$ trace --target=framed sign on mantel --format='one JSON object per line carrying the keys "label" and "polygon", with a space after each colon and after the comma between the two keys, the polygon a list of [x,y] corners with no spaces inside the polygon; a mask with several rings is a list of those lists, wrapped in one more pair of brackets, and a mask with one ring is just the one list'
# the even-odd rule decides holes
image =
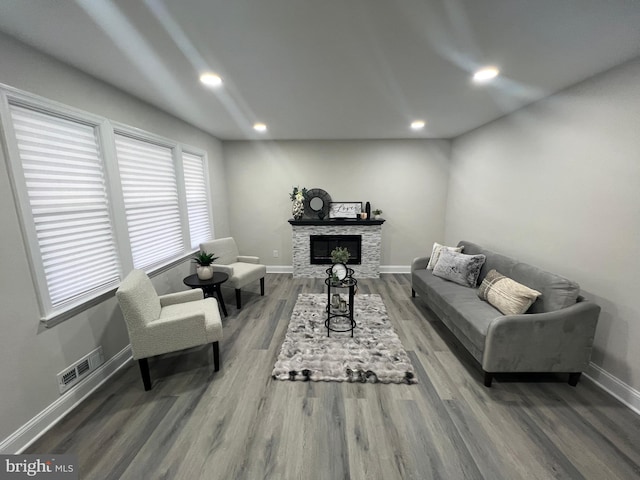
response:
{"label": "framed sign on mantel", "polygon": [[334,219],[355,219],[359,218],[360,214],[362,210],[362,202],[331,202],[329,209],[329,218]]}

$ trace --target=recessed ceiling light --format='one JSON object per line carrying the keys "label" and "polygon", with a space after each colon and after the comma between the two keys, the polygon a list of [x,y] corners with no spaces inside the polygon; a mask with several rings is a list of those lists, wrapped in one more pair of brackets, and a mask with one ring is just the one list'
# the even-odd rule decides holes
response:
{"label": "recessed ceiling light", "polygon": [[498,69],[494,67],[486,67],[475,72],[473,76],[473,80],[480,83],[489,81],[496,77],[499,73]]}
{"label": "recessed ceiling light", "polygon": [[211,87],[217,87],[221,85],[222,81],[221,77],[213,73],[203,73],[200,77],[200,81],[204,84]]}
{"label": "recessed ceiling light", "polygon": [[416,130],[420,130],[424,128],[425,126],[425,121],[421,120],[416,120],[411,123],[411,129]]}
{"label": "recessed ceiling light", "polygon": [[262,123],[255,123],[253,126],[254,130],[258,132],[266,132],[267,128],[266,124]]}

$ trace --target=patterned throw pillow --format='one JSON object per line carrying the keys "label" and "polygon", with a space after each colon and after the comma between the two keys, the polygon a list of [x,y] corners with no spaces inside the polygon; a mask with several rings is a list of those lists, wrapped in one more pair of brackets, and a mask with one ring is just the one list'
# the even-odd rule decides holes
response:
{"label": "patterned throw pillow", "polygon": [[441,249],[439,258],[433,270],[433,275],[449,280],[464,286],[475,288],[480,271],[486,259],[485,255],[480,254],[476,255],[467,255],[445,249]]}
{"label": "patterned throw pillow", "polygon": [[496,308],[505,315],[513,315],[525,313],[541,293],[523,285],[507,277],[492,269],[486,276],[483,281],[478,290],[478,296]]}
{"label": "patterned throw pillow", "polygon": [[426,268],[429,270],[433,270],[439,258],[441,250],[444,249],[451,251],[458,252],[462,252],[464,247],[455,247],[445,246],[438,243],[434,242],[431,255],[428,264]]}

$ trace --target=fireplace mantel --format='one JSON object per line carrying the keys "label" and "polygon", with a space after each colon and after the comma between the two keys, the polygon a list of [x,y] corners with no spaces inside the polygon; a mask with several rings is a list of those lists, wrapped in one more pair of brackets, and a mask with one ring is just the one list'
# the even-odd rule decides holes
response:
{"label": "fireplace mantel", "polygon": [[292,226],[293,266],[293,277],[321,278],[326,276],[327,265],[311,264],[310,259],[310,235],[361,235],[361,263],[350,265],[355,270],[355,275],[361,278],[379,278],[381,253],[382,225],[385,221],[384,219],[371,220],[351,219],[338,219],[324,220],[304,219],[298,220],[290,219],[289,222]]}
{"label": "fireplace mantel", "polygon": [[357,219],[329,219],[325,220],[313,219],[299,219],[301,220],[289,219],[288,221],[291,225],[302,226],[324,226],[329,227],[338,225],[342,226],[357,225],[368,225],[372,226],[377,225],[382,225],[385,221],[385,219],[380,218],[378,219],[367,220]]}

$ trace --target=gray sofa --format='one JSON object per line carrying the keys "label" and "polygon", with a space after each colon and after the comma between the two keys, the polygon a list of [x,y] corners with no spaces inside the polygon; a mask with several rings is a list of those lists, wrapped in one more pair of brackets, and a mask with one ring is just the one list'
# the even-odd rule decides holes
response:
{"label": "gray sofa", "polygon": [[480,272],[478,286],[492,268],[518,282],[542,293],[524,315],[504,315],[498,310],[478,297],[476,288],[469,288],[433,275],[431,271],[426,269],[430,257],[414,258],[411,268],[412,296],[419,295],[481,365],[484,372],[484,384],[490,388],[494,374],[510,372],[558,372],[569,373],[569,384],[576,385],[583,370],[587,367],[591,353],[600,307],[584,299],[577,284],[564,278],[506,256],[493,252],[471,242],[461,241],[457,246],[465,246],[462,253],[470,255],[483,254],[487,258]]}

